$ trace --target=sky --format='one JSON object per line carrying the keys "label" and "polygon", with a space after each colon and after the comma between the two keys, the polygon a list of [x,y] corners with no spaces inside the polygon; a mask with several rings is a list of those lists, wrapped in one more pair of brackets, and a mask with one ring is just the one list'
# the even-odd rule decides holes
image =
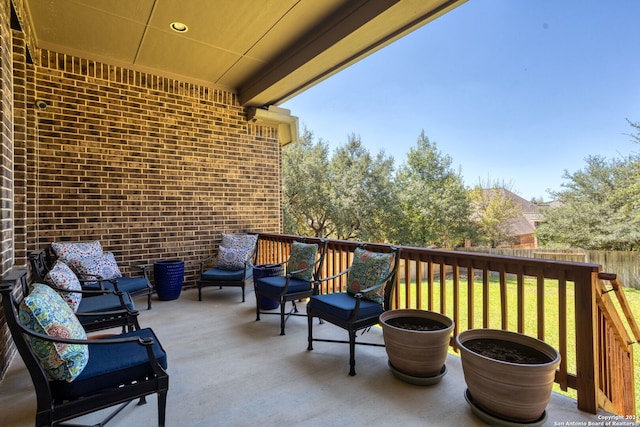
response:
{"label": "sky", "polygon": [[346,143],[349,135],[355,134],[373,156],[382,151],[395,159],[396,168],[404,163],[422,131],[442,154],[451,156],[453,169],[460,172],[468,188],[483,183],[501,182],[525,199],[553,200],[549,192],[563,189],[565,171],[573,173],[586,167],[586,157],[596,155],[611,159],[640,151],[629,135],[636,133],[627,121],[640,122],[640,0],[470,0],[457,8],[282,104],[299,118],[301,132],[304,126],[329,145],[332,151]]}

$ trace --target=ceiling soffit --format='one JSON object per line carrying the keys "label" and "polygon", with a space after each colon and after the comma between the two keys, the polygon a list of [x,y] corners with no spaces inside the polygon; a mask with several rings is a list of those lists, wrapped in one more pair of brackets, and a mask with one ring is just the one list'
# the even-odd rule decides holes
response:
{"label": "ceiling soffit", "polygon": [[[192,82],[217,85],[237,92],[243,105],[258,107],[281,103],[331,75],[452,9],[467,0],[253,0],[134,0],[24,0],[37,47]],[[184,22],[190,29],[185,33],[178,33],[170,29],[170,22]]]}

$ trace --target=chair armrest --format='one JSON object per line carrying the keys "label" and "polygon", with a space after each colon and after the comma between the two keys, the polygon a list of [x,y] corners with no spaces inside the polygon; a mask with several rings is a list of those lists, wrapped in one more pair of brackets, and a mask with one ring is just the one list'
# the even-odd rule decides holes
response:
{"label": "chair armrest", "polygon": [[123,309],[107,311],[98,311],[94,312],[80,313],[76,312],[75,315],[79,320],[84,317],[97,317],[95,316],[109,317],[121,315],[127,315],[136,317],[140,314],[137,310],[133,311],[128,310],[127,308],[123,308]]}
{"label": "chair armrest", "polygon": [[201,261],[200,262],[200,272],[201,274],[204,273],[205,267],[206,266],[210,264],[210,263],[214,258],[213,254],[212,256],[209,256]]}
{"label": "chair armrest", "polygon": [[58,292],[73,293],[78,293],[88,297],[110,294],[118,295],[120,298],[123,304],[122,297],[125,294],[121,291],[114,290],[108,289],[88,289],[76,290],[64,289],[51,284],[46,285]]}
{"label": "chair armrest", "polygon": [[347,273],[351,270],[351,267],[348,268],[338,273],[331,276],[319,279],[313,281],[314,291],[315,296],[320,294],[320,287],[322,283],[339,277]]}
{"label": "chair armrest", "polygon": [[144,277],[148,278],[148,273],[150,270],[152,266],[151,264],[136,264],[138,265],[133,265],[130,267],[138,270],[142,273]]}

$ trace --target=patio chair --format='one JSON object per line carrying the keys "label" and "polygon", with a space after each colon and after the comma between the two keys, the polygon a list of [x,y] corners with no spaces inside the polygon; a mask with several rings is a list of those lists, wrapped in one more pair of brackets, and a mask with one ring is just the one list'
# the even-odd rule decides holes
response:
{"label": "patio chair", "polygon": [[[29,258],[32,275],[37,282],[46,284],[59,293],[75,313],[87,333],[117,327],[130,331],[140,329],[138,321],[138,312],[133,301],[128,293],[109,289],[88,289],[82,287],[81,282],[71,268],[61,261],[57,261],[51,270],[44,269],[44,250],[29,254]],[[30,292],[27,286],[23,290],[23,296]]]}
{"label": "patio chair", "polygon": [[[318,341],[340,343],[348,343],[350,350],[350,366],[349,375],[355,376],[355,344],[383,346],[383,344],[356,342],[356,332],[370,327],[378,323],[380,314],[391,307],[391,297],[396,281],[396,275],[399,263],[399,248],[379,246],[375,252],[368,249],[371,245],[363,245],[355,249],[352,263],[349,268],[333,276],[314,281],[314,295],[310,297],[307,307],[308,325],[308,350],[313,350],[313,341]],[[348,331],[349,341],[313,338],[313,317],[318,317],[320,321],[325,320]],[[339,277],[345,274],[347,283],[346,292],[321,294],[322,283]]]}
{"label": "patio chair", "polygon": [[147,328],[118,335],[109,338],[89,339],[66,302],[51,288],[43,284],[35,284],[32,292],[19,301],[17,287],[26,285],[26,270],[13,269],[0,283],[4,316],[16,347],[28,370],[35,388],[37,404],[35,419],[35,426],[70,425],[63,422],[107,408],[113,409],[106,419],[97,425],[103,425],[132,401],[138,399],[140,404],[146,403],[146,396],[154,394],[158,395],[158,426],[164,426],[169,378],[166,372],[167,355],[153,331]]}
{"label": "patio chair", "polygon": [[[200,276],[197,282],[198,292],[198,300],[202,302],[202,288],[210,286],[217,286],[221,289],[224,286],[235,287],[240,287],[242,294],[242,302],[245,302],[245,289],[247,282],[252,281],[253,266],[257,260],[258,252],[258,234],[222,234],[222,240],[218,248],[216,256],[210,256],[200,262]],[[212,263],[215,257],[215,263]]]}
{"label": "patio chair", "polygon": [[[260,321],[260,314],[279,314],[280,318],[280,335],[285,335],[285,325],[290,316],[306,316],[306,314],[299,314],[296,304],[296,300],[302,300],[309,297],[313,294],[312,282],[319,279],[326,253],[327,241],[323,239],[315,239],[303,238],[292,242],[290,256],[286,261],[270,266],[273,267],[281,265],[286,266],[285,275],[263,277],[254,281],[254,287],[256,299],[256,320]],[[266,298],[279,302],[280,313],[277,313],[261,310],[261,298]],[[286,302],[292,302],[292,308],[285,313]]]}
{"label": "patio chair", "polygon": [[123,276],[112,252],[103,252],[100,242],[96,240],[89,242],[52,242],[45,256],[46,266],[50,268],[58,258],[70,266],[82,281],[85,287],[109,289],[126,292],[133,298],[147,296],[147,310],[152,308],[151,297],[154,290],[149,278],[150,265],[137,265],[131,266],[139,271],[139,276]]}

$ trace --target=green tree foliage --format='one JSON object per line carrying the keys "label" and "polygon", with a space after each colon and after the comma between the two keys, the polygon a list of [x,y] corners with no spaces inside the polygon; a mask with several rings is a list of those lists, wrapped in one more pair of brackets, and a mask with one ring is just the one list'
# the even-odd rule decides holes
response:
{"label": "green tree foliage", "polygon": [[473,210],[472,219],[476,229],[475,240],[482,244],[495,248],[502,243],[510,243],[512,221],[521,215],[521,208],[509,195],[510,189],[508,185],[498,182],[478,183],[470,192],[471,203]]}
{"label": "green tree foliage", "polygon": [[394,161],[392,157],[387,157],[382,152],[373,157],[363,146],[359,137],[352,134],[345,145],[337,149],[330,162],[332,198],[334,208],[332,217],[333,233],[337,239],[367,241],[387,241],[387,230],[386,225],[393,216],[397,208],[397,200],[392,181],[394,169]]}
{"label": "green tree foliage", "polygon": [[470,217],[471,211],[469,198],[460,173],[455,171],[451,167],[452,160],[450,156],[442,154],[434,143],[430,142],[422,130],[415,147],[410,149],[406,162],[399,169],[396,180],[396,187],[403,213],[402,224],[398,229],[394,240],[399,243],[418,246],[429,246],[452,247],[462,243],[469,234]]}
{"label": "green tree foliage", "polygon": [[392,158],[380,153],[374,157],[363,147],[359,138],[352,134],[344,146],[338,148],[330,159],[327,144],[320,141],[314,142],[313,134],[305,128],[299,142],[288,146],[283,151],[284,193],[284,233],[366,241],[387,241],[388,228],[384,226],[397,208],[396,197],[391,179],[394,171]]}
{"label": "green tree foliage", "polygon": [[[615,250],[638,250],[640,245],[640,157],[637,153],[617,159],[608,160],[599,156],[591,156],[586,159],[587,167],[572,174],[565,172],[565,179],[570,180],[562,186],[566,189],[553,194],[560,203],[559,207],[544,210],[545,223],[541,224],[536,233],[542,244],[560,244],[588,249]],[[640,132],[633,137],[635,142],[640,142]],[[630,123],[636,130],[640,131],[638,123]]]}
{"label": "green tree foliage", "polygon": [[320,237],[324,237],[334,212],[332,201],[330,184],[331,180],[329,169],[328,146],[321,140],[314,142],[314,134],[305,128],[298,142],[287,146],[283,150],[283,228],[285,233]]}

